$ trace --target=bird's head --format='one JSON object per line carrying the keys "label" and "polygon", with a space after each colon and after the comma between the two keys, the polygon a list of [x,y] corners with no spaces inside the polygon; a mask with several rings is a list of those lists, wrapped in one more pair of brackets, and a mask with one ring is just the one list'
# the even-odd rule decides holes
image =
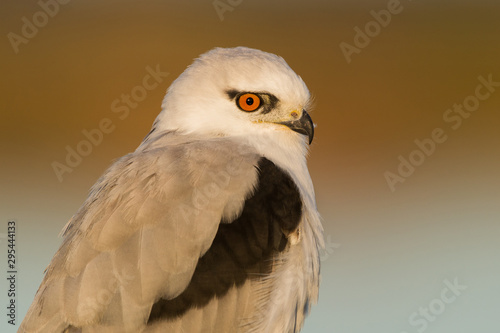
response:
{"label": "bird's head", "polygon": [[259,50],[242,47],[234,48],[216,48],[202,55],[177,78],[169,88],[162,105],[163,110],[157,118],[156,125],[160,131],[176,131],[189,134],[199,134],[217,137],[243,137],[265,155],[266,147],[274,146],[274,148],[295,147],[303,153],[307,150],[307,143],[311,143],[314,133],[314,127],[307,110],[310,105],[310,94],[304,82],[288,65],[283,58]]}

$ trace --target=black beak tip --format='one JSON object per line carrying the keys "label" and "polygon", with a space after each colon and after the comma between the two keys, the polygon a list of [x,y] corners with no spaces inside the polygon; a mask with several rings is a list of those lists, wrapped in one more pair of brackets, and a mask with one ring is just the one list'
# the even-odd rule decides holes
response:
{"label": "black beak tip", "polygon": [[309,146],[312,142],[314,137],[314,124],[311,118],[308,113],[304,110],[303,113],[304,113],[302,117],[306,117],[307,119],[306,132],[307,137],[308,135],[309,142]]}
{"label": "black beak tip", "polygon": [[304,110],[303,111],[301,118],[297,120],[296,120],[284,122],[279,123],[288,127],[292,130],[296,132],[304,135],[308,137],[309,143],[310,144],[312,143],[314,136],[314,125],[312,120],[308,113]]}
{"label": "black beak tip", "polygon": [[308,136],[309,142],[308,140],[309,145],[312,143],[314,135],[314,126],[313,124],[312,129],[310,135],[308,135]]}

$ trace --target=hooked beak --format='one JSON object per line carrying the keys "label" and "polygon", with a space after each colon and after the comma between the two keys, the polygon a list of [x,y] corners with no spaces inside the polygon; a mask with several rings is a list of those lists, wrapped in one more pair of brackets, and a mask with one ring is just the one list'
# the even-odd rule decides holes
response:
{"label": "hooked beak", "polygon": [[309,140],[309,144],[311,144],[314,136],[314,127],[313,122],[311,118],[308,113],[304,110],[303,110],[301,118],[297,120],[282,122],[278,123],[288,127],[292,130],[299,133],[307,136]]}

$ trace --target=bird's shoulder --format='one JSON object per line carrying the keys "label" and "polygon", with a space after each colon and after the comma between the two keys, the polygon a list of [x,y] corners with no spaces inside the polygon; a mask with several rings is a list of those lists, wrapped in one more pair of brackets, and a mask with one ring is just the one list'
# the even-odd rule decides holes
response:
{"label": "bird's shoulder", "polygon": [[[85,202],[63,230],[63,242],[50,264],[33,304],[22,327],[28,331],[39,332],[52,331],[64,323],[78,327],[97,324],[103,316],[114,322],[122,317],[124,327],[135,327],[147,319],[147,312],[158,297],[173,298],[187,287],[200,257],[210,248],[221,221],[231,222],[242,211],[245,200],[254,189],[258,176],[256,165],[260,157],[249,148],[236,141],[219,138],[207,140],[170,138],[161,143],[144,147],[115,161],[92,188]],[[109,295],[109,299],[101,299],[103,294]],[[115,313],[108,313],[112,309]]]}

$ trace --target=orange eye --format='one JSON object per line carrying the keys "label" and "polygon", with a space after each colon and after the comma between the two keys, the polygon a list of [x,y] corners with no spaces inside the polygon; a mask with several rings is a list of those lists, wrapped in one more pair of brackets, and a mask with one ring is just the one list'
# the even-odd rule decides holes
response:
{"label": "orange eye", "polygon": [[255,94],[249,93],[245,93],[238,97],[237,104],[243,111],[251,112],[257,110],[261,104],[261,101],[259,96]]}

